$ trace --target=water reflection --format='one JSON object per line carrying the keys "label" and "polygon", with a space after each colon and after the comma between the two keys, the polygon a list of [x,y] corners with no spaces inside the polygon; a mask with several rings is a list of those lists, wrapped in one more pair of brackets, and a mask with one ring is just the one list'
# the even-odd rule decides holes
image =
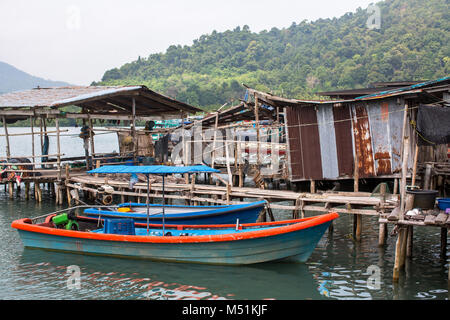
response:
{"label": "water reflection", "polygon": [[[0,193],[0,241],[1,245],[0,254],[0,299],[168,299],[315,299],[357,299],[390,300],[395,299],[440,300],[449,299],[447,276],[450,247],[446,257],[440,257],[440,232],[438,228],[422,227],[414,229],[413,257],[407,259],[398,284],[392,283],[392,275],[396,237],[388,236],[384,248],[378,248],[378,225],[375,217],[363,217],[363,235],[360,242],[355,242],[352,237],[353,221],[352,216],[343,215],[335,221],[333,234],[326,232],[306,264],[282,263],[272,263],[242,267],[233,267],[179,264],[89,256],[29,249],[24,249],[17,232],[10,227],[12,221],[20,218],[37,216],[59,209],[50,198],[45,197],[41,204],[25,200],[23,193],[12,201],[2,189]],[[81,289],[67,289],[68,272],[66,268],[72,264],[80,267]],[[371,289],[368,285],[368,269],[372,265],[380,268],[380,289]],[[276,220],[290,218],[290,213],[279,210],[273,210]],[[393,230],[390,225],[388,234]]]}
{"label": "water reflection", "polygon": [[[317,289],[320,285],[314,279],[307,265],[295,263],[271,263],[249,266],[216,266],[168,263],[100,257],[86,256],[25,248],[23,252],[17,269],[14,286],[23,289],[18,291],[20,298],[43,299],[53,298],[66,299],[172,299],[180,300],[187,299],[322,299]],[[67,289],[68,275],[66,271],[69,265],[76,265],[80,267],[81,275],[80,279],[81,289]]]}

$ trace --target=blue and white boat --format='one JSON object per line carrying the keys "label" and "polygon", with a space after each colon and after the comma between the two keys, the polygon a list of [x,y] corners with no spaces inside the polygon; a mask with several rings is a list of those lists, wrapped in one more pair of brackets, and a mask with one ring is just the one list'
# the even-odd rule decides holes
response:
{"label": "blue and white boat", "polygon": [[[163,217],[163,208],[164,210],[165,224],[186,224],[193,225],[216,224],[234,224],[237,220],[241,223],[254,223],[267,202],[263,200],[251,203],[228,205],[206,206],[163,205],[155,204],[149,204],[148,210],[149,216],[148,215],[149,222],[155,224],[162,223]],[[102,210],[102,208],[91,208],[85,209],[83,215],[87,217],[100,218],[131,218],[138,222],[145,222],[147,219],[147,205],[138,203],[124,203],[118,205],[118,209],[114,211]]]}
{"label": "blue and white boat", "polygon": [[196,263],[230,265],[241,265],[283,260],[289,260],[299,262],[306,262],[332,221],[338,217],[338,213],[329,213],[322,215],[300,219],[248,224],[218,225],[188,226],[184,225],[167,225],[164,231],[161,225],[137,224],[131,219],[108,219],[100,220],[84,217],[76,217],[76,229],[55,224],[57,218],[55,214],[48,215],[43,223],[37,223],[36,219],[22,219],[12,222],[12,228],[17,229],[25,247],[39,248],[49,250],[63,251],[82,254],[101,255],[172,262]]}
{"label": "blue and white boat", "polygon": [[162,205],[149,204],[148,198],[145,204],[131,203],[121,204],[114,210],[103,210],[100,208],[89,208],[84,211],[84,215],[88,217],[103,218],[131,218],[138,222],[157,223],[161,223],[163,227],[167,224],[193,224],[197,225],[210,224],[221,224],[234,223],[238,221],[241,223],[251,223],[256,222],[259,214],[264,207],[266,201],[260,201],[248,204],[242,204],[215,206],[197,206],[165,205],[165,176],[170,174],[213,173],[219,173],[220,171],[204,165],[186,166],[169,166],[161,165],[139,166],[113,165],[107,165],[87,172],[94,174],[113,174],[117,173],[126,174],[144,174],[147,178],[147,199],[149,196],[149,175],[158,175],[162,176]]}

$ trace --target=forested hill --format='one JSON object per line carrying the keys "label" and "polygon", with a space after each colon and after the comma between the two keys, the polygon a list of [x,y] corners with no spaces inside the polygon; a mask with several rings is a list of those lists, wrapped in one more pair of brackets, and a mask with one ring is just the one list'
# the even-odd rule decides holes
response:
{"label": "forested hill", "polygon": [[164,53],[151,54],[148,58],[142,58],[106,72],[99,84],[145,84],[150,88],[182,101],[207,109],[219,106],[226,102],[233,104],[243,97],[244,89],[242,83],[286,97],[311,98],[317,92],[335,89],[360,87],[378,81],[434,79],[450,74],[450,13],[448,0],[390,0],[376,3],[381,13],[381,27],[373,29],[367,28],[367,21],[374,13],[361,7],[338,18],[317,20],[312,22],[302,21],[282,29],[274,28],[257,33],[251,32],[248,26],[240,27],[231,30],[203,35],[190,46],[171,45]]}

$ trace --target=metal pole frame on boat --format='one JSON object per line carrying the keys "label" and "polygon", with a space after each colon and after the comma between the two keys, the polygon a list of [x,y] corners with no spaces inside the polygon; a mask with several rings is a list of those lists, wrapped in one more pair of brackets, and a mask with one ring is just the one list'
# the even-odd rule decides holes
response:
{"label": "metal pole frame on boat", "polygon": [[165,234],[165,174],[163,174],[162,177],[162,213],[163,231],[163,237]]}
{"label": "metal pole frame on boat", "polygon": [[147,197],[146,202],[147,224],[147,235],[149,235],[149,194],[150,190],[149,185],[149,174],[146,174],[147,180]]}
{"label": "metal pole frame on boat", "polygon": [[[165,234],[165,174],[162,174],[162,223],[163,237]],[[146,201],[147,221],[147,235],[149,235],[149,203],[150,193],[149,178],[149,174],[146,174],[147,180],[147,197]]]}

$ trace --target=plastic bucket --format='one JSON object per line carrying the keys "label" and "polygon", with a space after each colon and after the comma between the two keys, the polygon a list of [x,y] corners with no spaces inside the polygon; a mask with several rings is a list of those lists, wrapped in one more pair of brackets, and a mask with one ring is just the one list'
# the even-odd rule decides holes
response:
{"label": "plastic bucket", "polygon": [[440,210],[444,210],[444,211],[449,208],[450,208],[450,198],[441,198],[443,199],[438,199],[438,206]]}
{"label": "plastic bucket", "polygon": [[435,206],[436,197],[438,193],[438,191],[434,190],[406,190],[406,193],[415,195],[414,196],[414,200],[413,207],[415,208],[419,208],[427,210],[428,209],[433,209]]}

